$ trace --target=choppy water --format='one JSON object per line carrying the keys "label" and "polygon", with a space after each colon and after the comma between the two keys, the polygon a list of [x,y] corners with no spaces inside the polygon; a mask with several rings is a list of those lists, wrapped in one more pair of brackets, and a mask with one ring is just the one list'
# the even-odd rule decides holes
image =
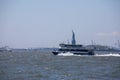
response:
{"label": "choppy water", "polygon": [[[120,56],[119,54],[120,52],[96,52],[96,55],[94,56],[76,56],[69,54],[65,55],[63,54],[56,56],[55,56],[50,52],[41,52],[31,51],[27,51],[25,52],[0,52],[0,80],[120,80]],[[104,53],[109,53],[107,54]]]}

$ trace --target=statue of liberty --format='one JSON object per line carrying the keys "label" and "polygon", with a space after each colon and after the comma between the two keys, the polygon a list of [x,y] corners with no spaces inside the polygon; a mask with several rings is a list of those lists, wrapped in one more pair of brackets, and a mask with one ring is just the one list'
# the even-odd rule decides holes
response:
{"label": "statue of liberty", "polygon": [[71,40],[72,45],[76,45],[75,35],[73,31],[72,32],[72,42]]}

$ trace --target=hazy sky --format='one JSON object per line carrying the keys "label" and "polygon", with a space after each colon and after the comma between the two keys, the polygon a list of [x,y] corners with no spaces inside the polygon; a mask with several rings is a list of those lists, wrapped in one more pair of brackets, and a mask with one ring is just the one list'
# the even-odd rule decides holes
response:
{"label": "hazy sky", "polygon": [[13,48],[19,48],[40,47],[58,47],[59,43],[63,42],[67,43],[68,39],[70,41],[72,37],[72,30],[75,32],[76,36],[76,40],[78,44],[91,44],[91,40],[92,40],[97,44],[107,45],[114,46],[118,39],[119,41],[120,39],[120,0],[0,0],[0,46],[6,46],[6,45]]}

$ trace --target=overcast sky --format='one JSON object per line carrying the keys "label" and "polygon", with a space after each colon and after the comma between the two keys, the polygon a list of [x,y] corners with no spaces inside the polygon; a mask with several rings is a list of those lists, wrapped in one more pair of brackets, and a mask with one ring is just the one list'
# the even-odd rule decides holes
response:
{"label": "overcast sky", "polygon": [[0,46],[8,46],[12,48],[20,48],[41,47],[58,47],[59,43],[63,43],[61,42],[67,43],[68,39],[70,41],[72,37],[72,30],[75,32],[76,36],[76,42],[79,44],[91,44],[91,40],[92,40],[97,44],[107,45],[114,46],[118,39],[119,41],[120,39],[120,0],[0,0]]}

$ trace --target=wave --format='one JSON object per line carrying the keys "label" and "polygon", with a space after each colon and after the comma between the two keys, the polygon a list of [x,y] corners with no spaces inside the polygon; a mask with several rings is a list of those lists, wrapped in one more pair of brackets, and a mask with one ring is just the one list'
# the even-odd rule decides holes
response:
{"label": "wave", "polygon": [[72,53],[68,52],[64,53],[61,53],[57,55],[59,56],[76,56]]}
{"label": "wave", "polygon": [[[104,57],[109,56],[120,57],[120,54],[118,53],[109,53],[105,54],[96,54],[92,56],[104,56],[102,57],[106,56]],[[88,55],[74,55],[73,53],[67,52],[65,53],[61,53],[57,55],[60,56],[90,56]]]}
{"label": "wave", "polygon": [[120,57],[120,54],[118,53],[110,53],[108,54],[97,54],[94,56],[113,56]]}

